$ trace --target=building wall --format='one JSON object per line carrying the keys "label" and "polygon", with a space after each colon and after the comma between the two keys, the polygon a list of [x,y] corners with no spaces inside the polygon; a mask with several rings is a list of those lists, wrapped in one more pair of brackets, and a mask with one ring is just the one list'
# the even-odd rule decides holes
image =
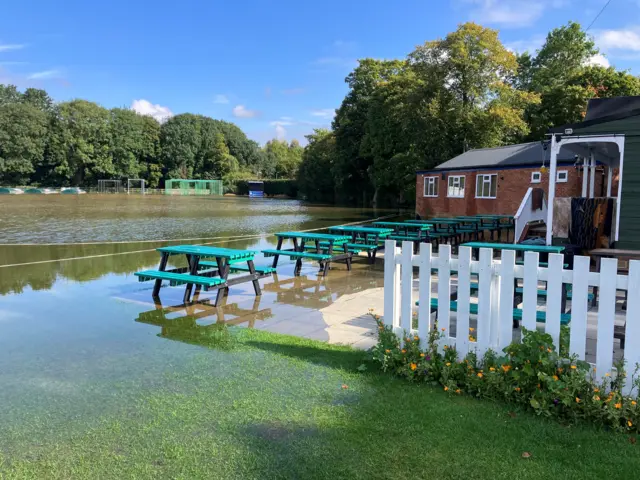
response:
{"label": "building wall", "polygon": [[[532,168],[485,169],[479,170],[455,171],[444,171],[429,173],[421,173],[417,174],[416,197],[416,211],[422,218],[486,214],[496,214],[515,215],[529,187],[542,188],[545,192],[546,199],[548,190],[549,170],[543,174],[540,183],[531,183],[531,172],[540,172],[540,166]],[[556,197],[562,197],[581,196],[582,188],[582,169],[571,166],[558,166],[558,170],[567,170],[569,180],[565,183],[556,183]],[[476,178],[477,174],[497,174],[497,190],[495,199],[475,199],[476,189]],[[447,196],[448,175],[465,175],[465,187],[464,198],[451,198]],[[424,197],[424,180],[425,176],[438,176],[438,197]],[[595,195],[600,197],[606,190],[606,183],[602,188],[604,175],[601,168],[596,172]]]}

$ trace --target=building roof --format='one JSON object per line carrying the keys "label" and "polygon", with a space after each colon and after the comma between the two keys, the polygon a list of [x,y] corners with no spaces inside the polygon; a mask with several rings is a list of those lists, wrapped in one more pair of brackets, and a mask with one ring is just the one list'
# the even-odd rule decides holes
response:
{"label": "building roof", "polygon": [[[511,145],[500,147],[470,150],[437,166],[434,170],[452,170],[486,168],[497,168],[536,165],[541,165],[544,161],[548,164],[550,157],[550,151],[541,141],[521,144]],[[563,158],[559,158],[558,161],[574,161],[574,156],[567,153]]]}
{"label": "building roof", "polygon": [[551,133],[562,133],[568,128],[581,128],[640,115],[640,96],[629,96],[625,97],[599,98],[589,99],[585,119],[581,122],[554,127],[548,130]]}

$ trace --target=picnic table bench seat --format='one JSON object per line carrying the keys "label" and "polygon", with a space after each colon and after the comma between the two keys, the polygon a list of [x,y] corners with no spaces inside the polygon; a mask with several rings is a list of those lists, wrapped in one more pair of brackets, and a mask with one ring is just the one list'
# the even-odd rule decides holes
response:
{"label": "picnic table bench seat", "polygon": [[[276,272],[275,268],[268,266],[254,266],[255,272],[260,273],[267,275]],[[229,270],[233,273],[244,272],[250,272],[250,268],[246,265],[231,265]]]}
{"label": "picnic table bench seat", "polygon": [[211,287],[224,284],[226,281],[219,277],[209,277],[187,274],[189,273],[178,273],[153,270],[147,270],[134,273],[140,282],[151,280],[168,280],[171,286],[175,286],[185,284],[191,284],[198,285],[205,288],[205,290]]}
{"label": "picnic table bench seat", "polygon": [[312,259],[313,260],[324,261],[329,260],[333,257],[328,254],[309,253],[305,252],[299,252],[291,250],[282,250],[273,249],[269,250],[263,250],[262,252],[265,257],[282,256],[286,256],[290,258]]}
{"label": "picnic table bench seat", "polygon": [[[521,321],[523,317],[523,313],[522,309],[514,308],[513,311],[513,319],[517,321]],[[538,310],[536,312],[536,321],[542,323],[546,322],[546,312]],[[571,313],[564,313],[560,315],[561,324],[566,325],[570,323],[571,319]],[[470,303],[469,313],[476,315],[478,314],[478,304],[474,303]],[[438,298],[432,298],[430,307],[432,311],[437,311],[438,305]],[[457,312],[458,308],[458,304],[457,301],[450,301],[450,311]],[[419,305],[418,301],[415,305]]]}
{"label": "picnic table bench seat", "polygon": [[[337,246],[337,251],[335,247],[333,252],[339,251],[346,246],[348,250],[355,253],[359,253],[361,251],[369,251],[379,249],[378,245],[372,244],[348,243]],[[321,250],[328,252],[329,244],[325,242],[320,242],[319,246]],[[310,245],[305,245],[305,250],[309,250],[314,251],[318,249],[314,246]]]}

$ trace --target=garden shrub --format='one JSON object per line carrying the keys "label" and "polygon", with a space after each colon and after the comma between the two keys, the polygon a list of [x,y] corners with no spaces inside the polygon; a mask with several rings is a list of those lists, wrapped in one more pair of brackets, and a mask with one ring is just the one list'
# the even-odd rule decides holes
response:
{"label": "garden shrub", "polygon": [[624,395],[622,391],[627,379],[624,362],[617,362],[614,374],[605,374],[604,380],[598,383],[595,378],[595,367],[568,354],[568,332],[563,330],[561,352],[557,351],[549,334],[523,328],[522,343],[514,342],[503,350],[501,355],[489,349],[480,359],[473,351],[460,359],[454,347],[438,348],[443,335],[437,328],[437,322],[429,334],[427,345],[422,346],[419,337],[405,334],[402,342],[394,333],[391,328],[383,323],[379,316],[374,316],[378,325],[378,343],[371,350],[374,361],[380,364],[382,370],[405,378],[413,382],[425,382],[442,386],[447,393],[455,395],[468,394],[476,397],[518,404],[542,416],[553,417],[570,422],[583,420],[620,431],[637,432],[640,421],[638,364],[631,378],[632,395]]}

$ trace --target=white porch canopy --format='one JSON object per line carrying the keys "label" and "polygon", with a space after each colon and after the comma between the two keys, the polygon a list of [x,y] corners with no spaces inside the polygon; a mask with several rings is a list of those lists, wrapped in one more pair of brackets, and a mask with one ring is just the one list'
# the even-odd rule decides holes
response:
{"label": "white porch canopy", "polygon": [[618,241],[621,204],[625,138],[624,135],[574,135],[553,134],[551,138],[550,167],[547,220],[546,244],[551,245],[553,233],[553,219],[557,169],[557,158],[562,148],[566,148],[582,159],[584,168],[583,174],[582,197],[593,198],[595,190],[595,174],[596,162],[607,166],[607,197],[611,197],[612,183],[612,172],[615,167],[619,169],[614,241]]}

